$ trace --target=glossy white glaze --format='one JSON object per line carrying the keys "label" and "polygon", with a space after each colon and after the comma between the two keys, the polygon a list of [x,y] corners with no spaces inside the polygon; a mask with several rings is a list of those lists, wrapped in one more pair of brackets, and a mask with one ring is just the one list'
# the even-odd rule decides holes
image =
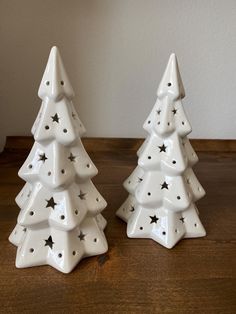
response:
{"label": "glossy white glaze", "polygon": [[51,51],[39,90],[39,96],[42,100],[41,108],[32,129],[35,142],[29,155],[19,171],[19,176],[27,182],[16,198],[16,202],[21,209],[16,226],[8,239],[18,247],[16,261],[16,267],[28,267],[48,264],[65,273],[70,272],[82,258],[106,252],[108,248],[106,239],[103,231],[106,225],[106,221],[100,213],[108,205],[91,181],[98,171],[85,150],[80,138],[85,133],[85,128],[79,119],[71,100],[74,94],[66,73],[57,47],[53,47]]}
{"label": "glossy white glaze", "polygon": [[170,58],[157,92],[157,100],[151,112],[142,127],[148,132],[148,136],[137,152],[138,157],[138,164],[132,173],[124,182],[124,187],[128,191],[129,195],[117,212],[117,216],[127,222],[127,236],[133,238],[150,238],[168,248],[172,248],[181,238],[200,237],[206,234],[198,216],[198,211],[194,203],[206,194],[193,172],[192,168],[198,160],[198,158],[189,141],[187,135],[192,131],[183,108],[181,100],[185,95],[184,89],[175,54],[171,54]]}

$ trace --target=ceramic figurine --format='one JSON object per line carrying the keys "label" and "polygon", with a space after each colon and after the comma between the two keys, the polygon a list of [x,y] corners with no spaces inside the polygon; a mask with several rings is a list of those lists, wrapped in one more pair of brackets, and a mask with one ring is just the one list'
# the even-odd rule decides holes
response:
{"label": "ceramic figurine", "polygon": [[150,114],[146,120],[143,127],[149,134],[147,138],[138,151],[138,165],[124,183],[124,187],[128,191],[129,196],[117,212],[117,216],[127,222],[127,235],[131,238],[149,238],[168,248],[172,248],[180,239],[205,236],[205,231],[199,218],[198,212],[195,202],[204,196],[205,192],[203,188],[198,181],[192,169],[198,160],[198,158],[189,141],[187,135],[192,131],[183,108],[181,100],[185,95],[183,84],[181,79],[175,54],[171,54],[170,58],[157,92],[157,100]]}
{"label": "ceramic figurine", "polygon": [[62,272],[69,273],[79,262],[82,258],[99,254],[105,253],[108,248],[106,239],[103,231],[106,225],[106,221],[100,213],[107,206],[106,202],[94,186],[91,180],[98,172],[83,146],[80,136],[86,131],[78,116],[72,102],[74,93],[66,73],[57,47],[52,47],[47,65],[40,85],[38,94],[42,101],[41,108],[32,129],[35,142],[27,159],[19,171],[19,176],[27,182],[16,198],[16,202],[21,209],[16,226],[8,239],[17,246],[16,266],[20,268],[48,264]]}

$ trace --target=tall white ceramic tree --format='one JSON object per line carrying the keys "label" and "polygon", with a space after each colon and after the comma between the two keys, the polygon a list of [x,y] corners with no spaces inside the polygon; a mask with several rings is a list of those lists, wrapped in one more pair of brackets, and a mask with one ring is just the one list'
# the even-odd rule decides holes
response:
{"label": "tall white ceramic tree", "polygon": [[187,137],[191,131],[191,127],[184,111],[181,100],[185,95],[184,89],[179,71],[176,55],[172,53],[157,92],[157,100],[143,127],[149,134],[143,144],[138,151],[138,165],[124,183],[125,189],[129,192],[129,196],[117,212],[117,216],[127,222],[127,236],[133,238],[150,238],[168,248],[172,248],[181,238],[188,238],[205,236],[205,231],[199,219],[198,211],[194,203],[204,196],[205,192],[194,174],[192,168],[198,159]]}
{"label": "tall white ceramic tree", "polygon": [[106,202],[94,186],[91,180],[97,173],[97,169],[86,152],[81,141],[80,136],[84,133],[85,129],[78,116],[72,102],[74,94],[66,73],[57,47],[52,47],[48,61],[39,89],[38,95],[42,100],[41,108],[32,129],[35,142],[27,159],[19,171],[19,176],[27,182],[16,198],[16,202],[21,209],[16,226],[8,239],[18,247],[16,261],[16,266],[20,268],[48,264],[65,273],[70,272],[83,257],[101,254],[107,251],[107,242],[103,230],[106,225],[106,221],[100,213],[106,206]]}

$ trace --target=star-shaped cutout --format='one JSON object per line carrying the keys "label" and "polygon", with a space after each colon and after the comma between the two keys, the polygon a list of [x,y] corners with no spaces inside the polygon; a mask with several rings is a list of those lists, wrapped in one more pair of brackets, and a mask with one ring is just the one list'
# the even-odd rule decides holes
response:
{"label": "star-shaped cutout", "polygon": [[47,203],[46,208],[51,207],[54,209],[57,204],[57,202],[56,204],[53,197],[52,197],[48,200],[46,200]]}
{"label": "star-shaped cutout", "polygon": [[158,111],[157,109],[157,113],[159,116],[161,112],[160,108]]}
{"label": "star-shaped cutout", "polygon": [[43,154],[39,154],[39,161],[43,161],[44,164],[47,159],[48,159],[45,154],[44,152]]}
{"label": "star-shaped cutout", "polygon": [[135,211],[135,207],[133,206],[131,206],[130,212],[134,212]]}
{"label": "star-shaped cutout", "polygon": [[174,108],[172,111],[173,114],[175,115],[177,113],[177,109]]}
{"label": "star-shaped cutout", "polygon": [[74,156],[71,152],[70,155],[68,158],[71,162],[74,162],[76,157],[77,156]]}
{"label": "star-shaped cutout", "polygon": [[168,184],[164,181],[162,185],[161,183],[161,189],[167,189],[168,191],[168,188],[169,184]]}
{"label": "star-shaped cutout", "polygon": [[164,142],[162,146],[158,146],[158,147],[160,150],[160,152],[166,152],[166,150],[167,146],[165,146]]}
{"label": "star-shaped cutout", "polygon": [[186,218],[183,217],[179,219],[181,220],[179,221],[183,221],[181,222],[184,223],[184,219]]}
{"label": "star-shaped cutout", "polygon": [[85,196],[87,193],[83,193],[81,189],[80,191],[80,194],[78,196],[81,200],[85,200],[86,199]]}
{"label": "star-shaped cutout", "polygon": [[53,116],[51,116],[53,122],[55,122],[59,123],[59,119],[61,118],[59,118],[57,113]]}
{"label": "star-shaped cutout", "polygon": [[73,111],[72,113],[72,118],[75,119],[76,119],[76,115]]}
{"label": "star-shaped cutout", "polygon": [[140,183],[144,180],[142,178],[138,177],[138,183]]}
{"label": "star-shaped cutout", "polygon": [[45,242],[45,246],[49,246],[52,250],[53,249],[53,245],[54,243],[52,239],[52,236],[49,236],[48,239],[44,240]]}
{"label": "star-shaped cutout", "polygon": [[158,219],[159,220],[158,216],[157,218],[155,214],[154,216],[148,216],[152,219],[151,220],[150,224],[155,223],[157,223]]}
{"label": "star-shaped cutout", "polygon": [[86,239],[84,239],[86,235],[81,231],[80,232],[80,233],[78,237],[80,240],[80,241],[84,241]]}

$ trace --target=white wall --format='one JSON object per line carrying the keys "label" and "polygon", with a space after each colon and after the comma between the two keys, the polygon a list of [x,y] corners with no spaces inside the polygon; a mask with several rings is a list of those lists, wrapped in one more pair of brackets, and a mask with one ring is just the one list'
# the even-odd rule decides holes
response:
{"label": "white wall", "polygon": [[37,92],[51,46],[55,44],[59,47],[70,78],[76,93],[75,103],[80,116],[86,127],[88,136],[123,137],[138,137],[145,136],[142,126],[155,101],[157,87],[171,51],[177,54],[187,97],[183,100],[193,129],[192,138],[234,138],[236,134],[236,0],[206,0],[70,0],[0,0],[0,75],[1,135],[28,135],[40,105]]}

